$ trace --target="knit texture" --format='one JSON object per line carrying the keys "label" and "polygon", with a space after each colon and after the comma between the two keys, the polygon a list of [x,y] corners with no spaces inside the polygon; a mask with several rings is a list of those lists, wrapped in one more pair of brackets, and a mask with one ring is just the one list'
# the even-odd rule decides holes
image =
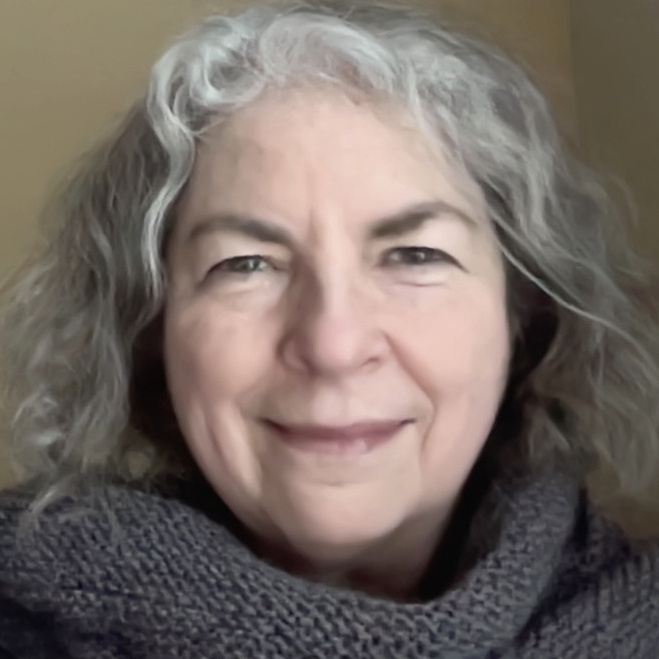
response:
{"label": "knit texture", "polygon": [[[14,658],[192,658],[386,659],[519,657],[565,659],[603,658],[652,659],[659,658],[659,547],[652,543],[634,545],[595,512],[583,493],[567,477],[554,475],[494,485],[475,515],[471,540],[464,553],[476,561],[443,595],[421,603],[397,603],[296,578],[257,558],[226,526],[185,500],[118,486],[104,488],[99,504],[63,501],[47,512],[36,535],[20,543],[15,535],[20,516],[30,499],[16,491],[0,494],[0,649]],[[500,521],[494,535],[486,521],[495,510]]]}

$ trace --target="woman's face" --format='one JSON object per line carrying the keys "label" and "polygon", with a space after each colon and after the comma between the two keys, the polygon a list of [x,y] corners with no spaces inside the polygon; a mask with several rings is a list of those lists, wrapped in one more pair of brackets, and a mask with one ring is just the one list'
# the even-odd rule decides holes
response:
{"label": "woman's face", "polygon": [[503,266],[477,185],[428,149],[406,113],[374,108],[330,91],[273,93],[205,135],[188,188],[181,199],[167,263],[170,280],[165,318],[165,360],[172,401],[184,438],[211,485],[244,524],[265,541],[328,564],[411,533],[437,537],[489,433],[504,389],[510,357]]}

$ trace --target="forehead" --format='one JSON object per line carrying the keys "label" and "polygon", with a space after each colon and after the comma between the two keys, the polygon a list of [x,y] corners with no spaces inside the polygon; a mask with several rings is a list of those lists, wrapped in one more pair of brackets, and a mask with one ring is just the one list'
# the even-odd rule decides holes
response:
{"label": "forehead", "polygon": [[316,213],[344,213],[353,218],[386,215],[398,206],[438,198],[477,216],[482,206],[480,190],[473,180],[451,162],[439,141],[432,144],[419,130],[412,116],[404,109],[391,103],[375,103],[334,90],[305,90],[271,92],[253,104],[207,130],[200,140],[193,172],[179,205],[181,219],[226,210],[249,212],[301,221]]}

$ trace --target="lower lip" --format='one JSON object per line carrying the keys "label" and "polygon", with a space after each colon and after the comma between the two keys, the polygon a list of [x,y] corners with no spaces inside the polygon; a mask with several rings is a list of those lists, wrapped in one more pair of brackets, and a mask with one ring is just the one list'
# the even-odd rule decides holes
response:
{"label": "lower lip", "polygon": [[267,427],[289,447],[306,452],[327,455],[361,455],[369,453],[383,446],[393,440],[408,423],[404,422],[376,432],[371,432],[361,436],[324,438],[312,437],[290,431],[283,427],[267,422]]}

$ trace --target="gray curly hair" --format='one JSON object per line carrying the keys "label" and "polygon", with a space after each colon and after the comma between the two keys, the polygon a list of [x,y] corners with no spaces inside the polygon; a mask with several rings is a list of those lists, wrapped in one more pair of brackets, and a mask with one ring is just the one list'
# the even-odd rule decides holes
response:
{"label": "gray curly hair", "polygon": [[457,165],[465,166],[484,192],[507,266],[511,321],[517,333],[510,381],[503,405],[514,418],[510,438],[532,466],[559,459],[591,488],[606,483],[602,507],[613,516],[621,500],[646,503],[659,467],[659,351],[655,284],[625,239],[624,212],[598,177],[567,152],[545,101],[523,71],[495,49],[443,27],[415,11],[365,2],[330,2],[255,7],[233,17],[212,16],[175,42],[155,65],[146,96],[135,105],[116,134],[83,161],[47,212],[51,218],[46,246],[3,291],[1,365],[11,419],[10,448],[19,473],[38,485],[31,513],[36,515],[58,498],[105,481],[136,479],[146,487],[171,474],[186,475],[194,468],[171,413],[160,353],[159,320],[167,290],[163,262],[176,202],[191,173],[197,142],[206,128],[239,111],[273,87],[332,85],[408,107],[429,139],[440,135]]}

